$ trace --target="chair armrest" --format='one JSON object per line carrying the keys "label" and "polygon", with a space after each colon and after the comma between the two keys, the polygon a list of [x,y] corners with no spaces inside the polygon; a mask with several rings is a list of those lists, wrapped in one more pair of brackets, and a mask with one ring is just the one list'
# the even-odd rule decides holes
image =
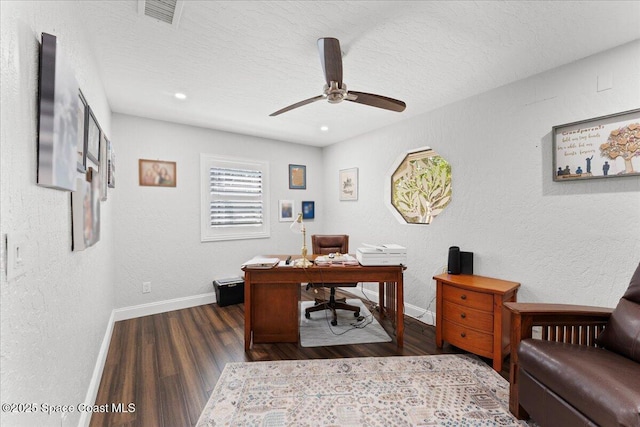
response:
{"label": "chair armrest", "polygon": [[522,339],[533,338],[533,327],[538,327],[540,335],[535,338],[553,341],[595,346],[595,339],[602,330],[607,322],[613,310],[611,308],[561,304],[531,303],[522,303],[507,302],[503,305],[510,311],[512,320],[511,329],[513,351],[517,350],[517,345]]}
{"label": "chair armrest", "polygon": [[521,340],[534,337],[534,327],[537,339],[591,346],[596,346],[596,339],[605,326],[614,309],[609,308],[562,304],[528,303],[504,302],[504,307],[510,312],[511,322],[510,391],[510,411],[519,419],[527,418],[527,413],[519,404],[517,387],[519,366],[517,350]]}

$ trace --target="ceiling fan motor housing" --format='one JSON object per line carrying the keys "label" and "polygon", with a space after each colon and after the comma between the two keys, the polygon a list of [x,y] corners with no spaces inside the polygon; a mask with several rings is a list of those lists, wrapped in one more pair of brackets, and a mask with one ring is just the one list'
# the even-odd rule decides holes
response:
{"label": "ceiling fan motor housing", "polygon": [[324,94],[326,95],[328,102],[333,104],[341,102],[347,95],[347,89],[346,84],[343,83],[341,87],[339,87],[338,82],[332,81],[328,87],[325,83],[324,90]]}

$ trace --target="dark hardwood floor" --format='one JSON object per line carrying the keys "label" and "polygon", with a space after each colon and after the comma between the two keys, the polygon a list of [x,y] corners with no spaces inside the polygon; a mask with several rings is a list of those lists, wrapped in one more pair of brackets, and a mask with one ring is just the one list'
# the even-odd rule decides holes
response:
{"label": "dark hardwood floor", "polygon": [[[304,348],[297,344],[254,344],[249,352],[244,352],[244,304],[223,307],[211,304],[118,322],[114,326],[112,338],[96,401],[97,409],[105,412],[93,412],[90,426],[128,426],[178,427],[195,425],[226,363],[231,362],[327,358],[372,357],[424,355],[464,352],[447,344],[441,349],[435,347],[435,328],[405,316],[404,348],[397,348],[395,342],[310,348]],[[393,325],[386,319],[380,322],[393,337]],[[313,300],[314,294],[302,288],[302,300]],[[353,298],[355,296],[338,290],[338,296]],[[508,362],[501,374],[508,379]],[[129,412],[115,411],[119,403]]]}

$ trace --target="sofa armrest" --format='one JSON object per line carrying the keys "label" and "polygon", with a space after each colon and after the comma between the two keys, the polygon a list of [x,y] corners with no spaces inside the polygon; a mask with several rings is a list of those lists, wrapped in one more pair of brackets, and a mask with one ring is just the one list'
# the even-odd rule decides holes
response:
{"label": "sofa armrest", "polygon": [[612,308],[560,304],[504,302],[504,307],[511,312],[511,342],[510,365],[510,411],[520,420],[528,417],[526,411],[519,405],[518,394],[518,359],[517,350],[521,340],[532,338],[590,346],[596,346],[596,339],[606,324],[613,310]]}

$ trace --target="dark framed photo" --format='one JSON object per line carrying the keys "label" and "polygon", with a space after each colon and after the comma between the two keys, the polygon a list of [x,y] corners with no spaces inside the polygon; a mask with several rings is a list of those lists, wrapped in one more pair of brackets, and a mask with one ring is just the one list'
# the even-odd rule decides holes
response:
{"label": "dark framed photo", "polygon": [[313,201],[303,201],[302,204],[302,211],[303,219],[314,219],[315,215],[315,202]]}
{"label": "dark framed photo", "polygon": [[91,160],[99,167],[100,149],[100,127],[91,108],[92,107],[88,107],[88,114],[86,134],[87,143],[86,144],[86,156]]}
{"label": "dark framed photo", "polygon": [[582,180],[586,179],[636,176],[640,175],[640,109],[628,111],[581,121],[556,126],[552,128],[553,146],[553,181]]}
{"label": "dark framed photo", "polygon": [[86,173],[86,145],[87,143],[85,130],[87,125],[88,115],[88,106],[81,90],[79,90],[78,95],[79,99],[77,117],[77,157],[77,172]]}
{"label": "dark framed photo", "polygon": [[139,186],[146,186],[176,187],[177,173],[176,162],[168,161],[141,159],[139,159]]}
{"label": "dark framed photo", "polygon": [[301,165],[289,164],[289,189],[306,189],[306,165]]}

